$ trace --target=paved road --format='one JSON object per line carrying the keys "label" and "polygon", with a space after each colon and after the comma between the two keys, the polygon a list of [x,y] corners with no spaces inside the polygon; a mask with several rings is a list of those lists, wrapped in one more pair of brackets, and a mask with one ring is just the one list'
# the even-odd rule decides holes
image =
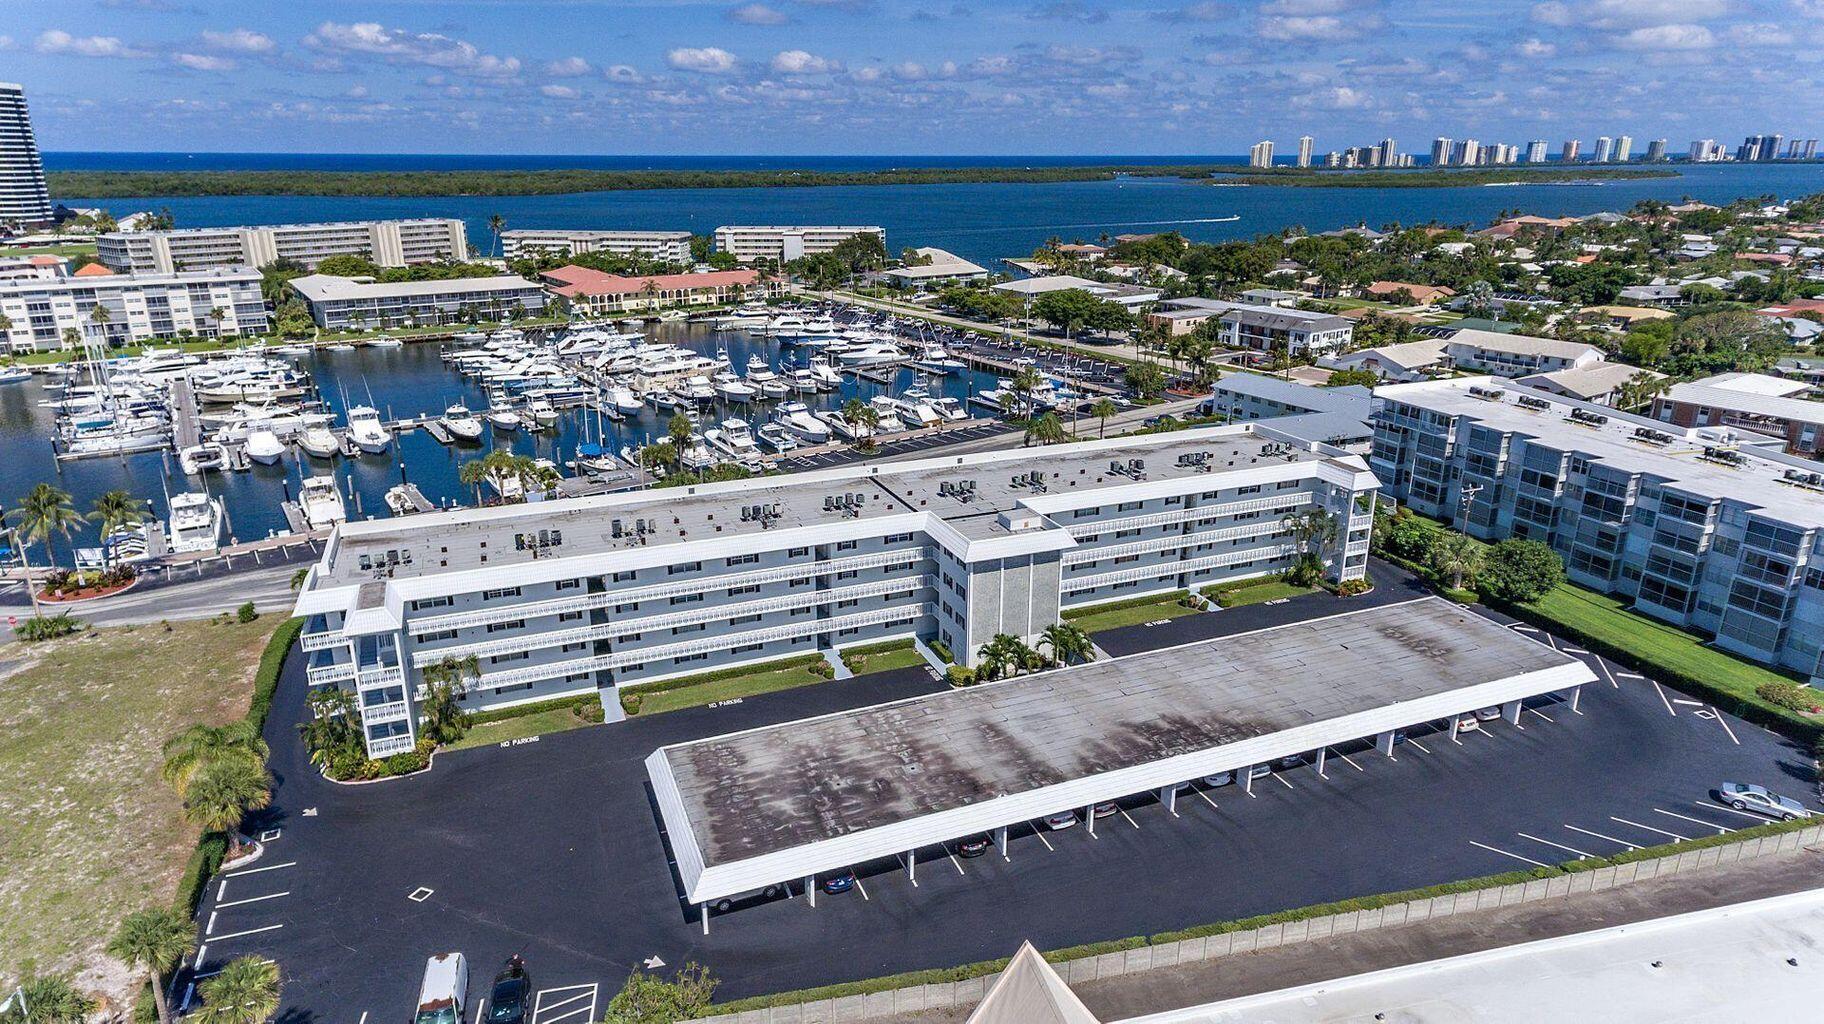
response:
{"label": "paved road", "polygon": [[859,306],[885,312],[915,317],[933,322],[974,331],[984,331],[1036,343],[1066,348],[1101,357],[1113,356],[1135,361],[1150,358],[1131,342],[1087,343],[1020,329],[975,321],[911,304],[881,300],[846,292],[810,292],[813,297],[825,301]]}
{"label": "paved road", "polygon": [[[309,563],[301,551],[298,560],[258,565],[249,561],[234,569],[218,568],[199,578],[187,579],[181,576],[169,582],[147,577],[126,593],[98,601],[55,607],[89,623],[97,626],[126,625],[171,620],[207,618],[250,601],[262,612],[289,612],[296,598],[289,584],[298,567]],[[0,616],[29,617],[31,604],[21,582],[0,586]],[[0,617],[0,637],[11,639],[11,630]]]}
{"label": "paved road", "polygon": [[[963,860],[938,847],[921,852],[916,886],[896,861],[862,865],[858,890],[809,905],[801,894],[716,915],[707,938],[681,897],[641,762],[657,746],[930,691],[940,685],[919,668],[442,756],[429,774],[367,787],[324,783],[304,762],[294,726],[303,711],[301,665],[289,663],[268,733],[278,783],[273,804],[250,827],[280,829],[261,865],[211,886],[201,916],[204,971],[244,952],[275,957],[286,971],[286,1019],[346,1022],[406,1015],[426,955],[457,948],[469,956],[478,989],[508,953],[523,952],[551,1003],[594,992],[590,1020],[631,969],[647,960],[707,963],[732,997],[1004,956],[1025,937],[1046,948],[1163,930],[1329,900],[1551,863],[1753,824],[1705,797],[1718,780],[1736,778],[1794,790],[1810,770],[1810,752],[1574,649],[1604,680],[1585,688],[1579,711],[1535,701],[1519,729],[1501,721],[1452,741],[1417,729],[1390,759],[1357,744],[1338,747],[1323,777],[1308,765],[1255,781],[1251,797],[1233,786],[1193,791],[1171,813],[1149,796],[1131,799],[1091,837],[1084,828],[1015,834],[1009,855]],[[1376,566],[1380,588],[1368,602],[1319,595],[1098,634],[1111,651],[1157,647],[1409,597],[1397,570]],[[573,1024],[541,1014],[532,1024]]]}

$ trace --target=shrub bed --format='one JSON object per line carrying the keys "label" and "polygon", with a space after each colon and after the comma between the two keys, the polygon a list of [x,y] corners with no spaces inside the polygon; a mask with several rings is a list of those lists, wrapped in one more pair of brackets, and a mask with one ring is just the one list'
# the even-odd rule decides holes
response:
{"label": "shrub bed", "polygon": [[21,621],[15,629],[15,634],[21,641],[34,642],[70,635],[83,628],[84,624],[66,613],[61,613],[53,616],[43,617],[34,617]]}
{"label": "shrub bed", "polygon": [[593,721],[602,721],[600,698],[594,694],[557,698],[510,707],[473,712],[468,715],[470,726],[499,722],[555,710],[568,709],[581,711],[581,717],[588,718],[588,709],[593,706],[596,716]]}

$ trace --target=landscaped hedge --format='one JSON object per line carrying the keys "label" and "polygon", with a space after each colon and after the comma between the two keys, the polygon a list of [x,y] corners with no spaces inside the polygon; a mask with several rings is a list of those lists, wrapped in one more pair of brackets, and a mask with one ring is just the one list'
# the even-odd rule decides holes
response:
{"label": "landscaped hedge", "polygon": [[1095,614],[1139,606],[1182,601],[1190,596],[1190,592],[1185,589],[1166,592],[1157,592],[1145,596],[1084,606],[1065,610],[1060,613],[1062,619],[1069,620]]}
{"label": "landscaped hedge", "polygon": [[914,641],[908,638],[886,641],[843,649],[838,653],[844,664],[852,671],[856,671],[857,665],[851,658],[864,659],[869,656],[903,650],[911,650],[914,646]]}
{"label": "landscaped hedge", "polygon": [[822,654],[808,654],[767,662],[738,666],[692,675],[645,683],[629,683],[619,688],[624,693],[643,693],[668,691],[745,675],[776,671],[818,663],[828,665]]}
{"label": "landscaped hedge", "polygon": [[189,859],[179,880],[174,906],[187,916],[193,916],[209,881],[221,864],[227,849],[227,839],[222,833],[210,832],[203,835],[199,840]]}
{"label": "landscaped hedge", "polygon": [[572,708],[584,708],[591,704],[600,705],[600,697],[595,694],[584,694],[552,699],[508,707],[474,712],[467,715],[470,726],[504,721],[544,712]]}

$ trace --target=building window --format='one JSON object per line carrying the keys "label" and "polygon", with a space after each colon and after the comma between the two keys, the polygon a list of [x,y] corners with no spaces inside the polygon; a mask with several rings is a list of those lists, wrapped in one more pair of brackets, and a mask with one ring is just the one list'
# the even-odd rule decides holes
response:
{"label": "building window", "polygon": [[788,550],[788,557],[794,558],[803,557],[809,554],[809,547],[796,547]]}
{"label": "building window", "polygon": [[440,641],[453,638],[457,635],[457,630],[453,629],[448,629],[425,634],[418,639],[422,643],[428,643]]}
{"label": "building window", "polygon": [[422,599],[411,602],[412,610],[422,610],[449,606],[453,603],[451,598],[447,596]]}
{"label": "building window", "polygon": [[678,605],[696,602],[700,602],[704,597],[701,593],[686,594],[674,596],[669,599],[669,605]]}
{"label": "building window", "polygon": [[497,664],[507,662],[529,659],[529,652],[517,652],[513,653],[491,656],[488,660],[490,664]]}
{"label": "building window", "polygon": [[486,632],[491,633],[516,629],[523,628],[524,624],[524,619],[515,619],[499,622],[486,624]]}
{"label": "building window", "polygon": [[482,600],[487,601],[510,597],[519,597],[522,593],[522,589],[516,586],[514,587],[485,590],[482,594]]}
{"label": "building window", "polygon": [[732,597],[752,593],[757,593],[760,589],[759,585],[755,584],[727,588],[726,594]]}
{"label": "building window", "polygon": [[726,565],[731,567],[746,564],[751,564],[758,563],[760,556],[756,553],[750,553],[727,558],[725,561]]}
{"label": "building window", "polygon": [[668,566],[667,571],[668,575],[674,575],[684,573],[700,571],[701,567],[701,562],[690,562],[681,564]]}
{"label": "building window", "polygon": [[836,546],[836,550],[840,551],[853,550],[857,548],[857,541],[849,540],[851,541],[840,541]]}
{"label": "building window", "polygon": [[582,620],[586,613],[581,611],[559,613],[556,620],[561,623]]}
{"label": "building window", "polygon": [[636,571],[625,571],[623,572],[616,572],[612,574],[612,582],[629,582],[635,580],[636,576]]}
{"label": "building window", "polygon": [[707,653],[692,654],[677,656],[672,659],[673,664],[684,664],[692,662],[706,660]]}
{"label": "building window", "polygon": [[573,579],[562,580],[556,581],[555,589],[561,591],[575,589],[580,586],[581,580]]}

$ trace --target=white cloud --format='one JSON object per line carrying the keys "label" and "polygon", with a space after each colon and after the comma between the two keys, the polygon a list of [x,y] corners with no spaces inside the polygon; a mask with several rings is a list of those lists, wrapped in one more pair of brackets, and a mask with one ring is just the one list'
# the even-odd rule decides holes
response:
{"label": "white cloud", "polygon": [[774,26],[786,24],[790,20],[787,15],[763,3],[753,2],[734,8],[728,12],[728,18],[736,23],[759,26]]}
{"label": "white cloud", "polygon": [[1560,27],[1570,26],[1575,19],[1568,5],[1558,0],[1548,0],[1548,2],[1536,4],[1531,11],[1531,19],[1545,24]]}
{"label": "white cloud", "polygon": [[926,79],[929,73],[925,65],[914,61],[906,61],[894,65],[892,69],[894,74],[901,79],[911,81]]}
{"label": "white cloud", "polygon": [[1335,110],[1356,110],[1371,106],[1371,99],[1366,93],[1344,86],[1336,86],[1294,97],[1293,102],[1296,106]]}
{"label": "white cloud", "polygon": [[1279,41],[1303,40],[1336,41],[1352,38],[1361,30],[1356,26],[1337,17],[1327,16],[1274,16],[1261,19],[1258,31],[1263,38]]}
{"label": "white cloud", "polygon": [[604,68],[602,73],[604,78],[617,83],[628,84],[637,84],[645,82],[645,77],[634,67],[624,64],[618,64]]}
{"label": "white cloud", "polygon": [[780,52],[772,58],[770,66],[773,71],[780,74],[805,75],[825,74],[841,70],[841,63],[815,55],[803,50],[789,50]]}
{"label": "white cloud", "polygon": [[516,77],[521,69],[521,62],[516,57],[501,57],[484,53],[471,43],[435,33],[416,33],[371,22],[345,24],[325,21],[304,41],[311,47],[330,52],[379,56],[396,63],[435,67],[471,77],[498,79]]}
{"label": "white cloud", "polygon": [[547,84],[540,88],[541,94],[548,97],[562,99],[577,99],[581,97],[580,91],[572,87],[554,84]]}
{"label": "white cloud", "polygon": [[1227,3],[1216,0],[1204,0],[1181,7],[1157,11],[1154,16],[1161,20],[1177,22],[1213,22],[1227,19],[1234,16],[1234,9]]}
{"label": "white cloud", "polygon": [[226,72],[234,69],[238,66],[232,59],[216,56],[183,52],[173,54],[173,59],[177,64],[192,70],[211,72]]}
{"label": "white cloud", "polygon": [[1645,27],[1678,24],[1687,24],[1719,17],[1728,12],[1727,0],[1592,0],[1588,5],[1586,21],[1598,28]]}
{"label": "white cloud", "polygon": [[572,56],[550,61],[545,64],[543,68],[545,74],[555,77],[577,77],[592,73],[594,69],[588,61],[578,56]]}
{"label": "white cloud", "polygon": [[670,50],[667,55],[667,63],[675,69],[712,74],[727,73],[735,68],[738,62],[736,56],[718,47],[681,47]]}
{"label": "white cloud", "polygon": [[201,34],[205,42],[214,49],[238,53],[259,54],[271,52],[275,47],[274,41],[268,35],[244,28],[237,28],[227,31],[204,30]]}
{"label": "white cloud", "polygon": [[1536,38],[1529,38],[1517,46],[1517,52],[1522,56],[1530,58],[1547,58],[1553,56],[1557,51],[1556,45]]}
{"label": "white cloud", "polygon": [[1303,16],[1334,15],[1362,6],[1361,0],[1272,0],[1261,7],[1262,13],[1274,15]]}
{"label": "white cloud", "polygon": [[1671,24],[1632,29],[1617,40],[1617,45],[1625,49],[1644,51],[1679,51],[1705,49],[1714,45],[1715,40],[1712,31],[1704,26],[1688,24]]}
{"label": "white cloud", "polygon": [[1726,34],[1731,43],[1742,46],[1755,47],[1775,47],[1789,45],[1795,40],[1787,26],[1773,23],[1753,23],[1730,26]]}
{"label": "white cloud", "polygon": [[1015,64],[1012,58],[1004,55],[985,55],[976,58],[966,65],[965,72],[971,76],[982,77],[991,77],[1012,73],[1015,69]]}
{"label": "white cloud", "polygon": [[104,36],[76,37],[65,31],[53,29],[42,32],[36,40],[36,49],[41,53],[74,56],[89,58],[116,58],[135,59],[150,56],[147,52],[125,44],[118,37]]}

